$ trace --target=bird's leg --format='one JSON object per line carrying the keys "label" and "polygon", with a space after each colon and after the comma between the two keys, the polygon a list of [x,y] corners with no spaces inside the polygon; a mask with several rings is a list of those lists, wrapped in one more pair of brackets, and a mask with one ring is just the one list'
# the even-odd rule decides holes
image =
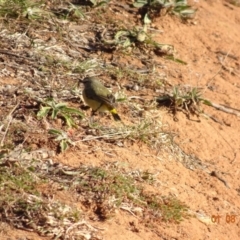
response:
{"label": "bird's leg", "polygon": [[92,110],[92,111],[90,119],[90,125],[93,125],[94,121],[94,116],[97,111],[102,107],[103,103],[103,102],[96,108],[98,109]]}
{"label": "bird's leg", "polygon": [[91,115],[89,121],[90,122],[90,126],[92,126],[94,122],[94,115],[96,111],[92,110]]}

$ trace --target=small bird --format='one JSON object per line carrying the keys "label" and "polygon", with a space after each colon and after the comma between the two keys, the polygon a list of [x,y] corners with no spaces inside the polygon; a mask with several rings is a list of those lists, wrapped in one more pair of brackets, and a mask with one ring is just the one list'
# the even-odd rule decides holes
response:
{"label": "small bird", "polygon": [[93,112],[93,114],[98,111],[101,112],[109,111],[112,115],[115,121],[121,121],[121,119],[117,112],[117,111],[114,106],[115,106],[115,98],[111,92],[96,78],[94,77],[86,77],[81,81],[84,85],[83,94],[83,98],[85,102],[88,106],[92,108]]}

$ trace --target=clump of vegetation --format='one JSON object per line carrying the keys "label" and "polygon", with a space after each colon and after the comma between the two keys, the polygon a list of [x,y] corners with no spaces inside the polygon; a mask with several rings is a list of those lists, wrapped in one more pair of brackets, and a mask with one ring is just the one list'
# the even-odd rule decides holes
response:
{"label": "clump of vegetation", "polygon": [[[125,168],[121,167],[116,163],[106,163],[100,167],[95,167],[83,166],[76,168],[71,167],[46,161],[28,159],[18,154],[15,160],[8,161],[5,157],[5,153],[3,153],[0,163],[0,187],[2,191],[0,198],[0,220],[8,223],[18,228],[34,231],[43,236],[59,237],[64,236],[93,236],[97,229],[93,228],[84,218],[84,214],[78,209],[74,208],[48,197],[46,194],[42,195],[38,189],[42,186],[49,187],[53,191],[63,189],[73,196],[100,219],[103,220],[113,217],[115,208],[121,209],[135,215],[143,216],[143,220],[147,216],[146,224],[153,224],[160,221],[179,222],[187,217],[187,206],[175,198],[162,196],[150,193],[144,191],[144,185],[149,184],[155,186],[156,179],[155,175],[147,171],[132,171]],[[72,231],[77,228],[79,231]],[[49,184],[49,179],[51,182],[51,187]]]}
{"label": "clump of vegetation", "polygon": [[68,5],[64,6],[60,6],[54,7],[53,11],[56,16],[61,17],[67,19],[75,20],[76,19],[85,19],[85,17],[86,17],[83,9],[82,8],[75,5],[70,2],[67,2]]}
{"label": "clump of vegetation", "polygon": [[143,17],[147,14],[149,15],[151,19],[152,19],[160,15],[164,9],[165,14],[173,14],[178,16],[182,18],[183,19],[193,18],[195,14],[196,10],[192,9],[190,5],[188,5],[187,0],[135,0],[133,6],[140,8],[140,13],[141,13]]}
{"label": "clump of vegetation", "polygon": [[58,117],[63,118],[66,123],[69,127],[76,127],[76,125],[73,119],[74,114],[75,116],[84,117],[84,114],[80,111],[77,109],[68,107],[66,103],[57,103],[53,100],[51,99],[49,100],[43,101],[41,108],[37,114],[37,118],[38,116],[40,119],[48,116],[49,115],[50,115],[52,119],[56,119]]}
{"label": "clump of vegetation", "polygon": [[[172,45],[168,44],[162,44],[157,42],[153,40],[149,34],[147,32],[147,25],[145,24],[143,28],[123,29],[119,30],[115,33],[114,34],[113,39],[105,38],[103,35],[102,41],[104,45],[113,49],[117,49],[132,50],[132,48],[137,47],[141,49],[147,48],[162,54],[171,55],[174,53],[174,48]],[[106,35],[112,35],[107,32]]]}
{"label": "clump of vegetation", "polygon": [[212,105],[210,101],[206,99],[203,98],[202,95],[201,91],[197,88],[193,88],[189,90],[178,89],[180,88],[178,87],[174,87],[172,93],[167,94],[157,98],[157,101],[161,107],[163,105],[168,107],[172,112],[175,120],[178,120],[176,116],[177,112],[180,111],[184,112],[187,116],[189,119],[191,115],[195,115],[199,116],[199,114],[203,112],[200,108],[200,104],[202,103],[206,105],[211,106]]}
{"label": "clump of vegetation", "polygon": [[98,7],[109,3],[111,1],[109,0],[86,0],[91,3],[93,7]]}
{"label": "clump of vegetation", "polygon": [[[137,124],[126,126],[128,125],[123,125],[115,127],[110,126],[103,126],[99,124],[92,125],[92,135],[88,135],[84,137],[81,141],[91,141],[97,139],[101,139],[101,141],[111,142],[115,142],[122,141],[126,139],[131,140],[139,140],[147,144],[153,148],[157,148],[170,140],[169,134],[163,131],[161,123],[152,119],[143,119],[136,123]],[[138,110],[132,109],[133,114],[139,114]]]}
{"label": "clump of vegetation", "polygon": [[154,195],[146,195],[145,198],[149,205],[151,210],[156,211],[155,213],[155,217],[159,217],[162,221],[179,223],[180,222],[185,218],[189,217],[188,210],[188,206],[183,203],[176,198],[172,197],[161,197]]}
{"label": "clump of vegetation", "polygon": [[[38,177],[35,172],[34,161],[24,161],[20,160],[21,164],[19,164],[18,160],[12,161],[1,159],[0,162],[0,186],[1,190],[0,203],[0,219],[2,222],[6,222],[17,228],[34,231],[44,236],[52,236],[65,237],[70,235],[79,236],[83,236],[79,232],[71,233],[70,228],[74,228],[74,224],[83,225],[86,223],[83,219],[80,211],[55,200],[55,201],[49,198],[43,197],[37,189],[42,184],[47,184],[41,177],[41,172]],[[39,164],[39,162],[35,161],[35,163]],[[91,233],[90,228],[88,233]]]}
{"label": "clump of vegetation", "polygon": [[44,1],[39,0],[33,1],[35,0],[0,0],[0,15],[6,18],[10,17],[15,19],[24,18],[30,20],[38,20],[42,21],[51,19],[55,16],[67,19],[84,19],[85,15],[82,8],[75,5],[70,2],[63,4],[62,2],[59,4],[57,6],[55,2],[50,8],[49,5],[44,3]]}
{"label": "clump of vegetation", "polygon": [[72,190],[74,190],[79,195],[78,199],[87,207],[94,210],[93,211],[102,221],[114,215],[114,209],[119,208],[134,213],[134,211],[141,211],[143,215],[146,214],[151,216],[150,218],[160,221],[178,222],[187,216],[187,206],[175,198],[158,196],[158,194],[151,194],[144,191],[144,188],[142,183],[154,185],[155,179],[154,175],[148,172],[135,171],[131,172],[127,171],[116,164],[108,163],[100,167],[89,167],[85,166],[75,169],[68,169],[58,168],[54,170],[55,174],[48,173],[52,180],[61,182]]}
{"label": "clump of vegetation", "polygon": [[47,132],[55,137],[55,141],[58,142],[59,142],[59,146],[61,151],[62,152],[66,151],[69,147],[69,145],[75,146],[75,144],[71,139],[68,133],[64,131],[56,129],[51,129]]}
{"label": "clump of vegetation", "polygon": [[24,17],[30,19],[37,19],[47,17],[49,18],[51,14],[49,11],[44,10],[44,6],[45,6],[42,1],[22,0],[4,0],[0,1],[0,15],[6,17],[10,17],[15,18]]}

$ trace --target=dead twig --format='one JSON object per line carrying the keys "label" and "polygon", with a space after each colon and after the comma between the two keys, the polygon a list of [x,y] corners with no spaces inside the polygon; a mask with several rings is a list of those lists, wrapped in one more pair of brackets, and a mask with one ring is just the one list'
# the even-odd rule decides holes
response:
{"label": "dead twig", "polygon": [[[65,234],[67,235],[71,231],[75,228],[76,228],[81,225],[85,225],[87,227],[92,231],[96,231],[99,229],[97,228],[96,228],[87,223],[85,220],[83,220],[79,222],[73,224],[67,229]],[[81,234],[79,234],[83,236],[90,235],[90,233],[85,232],[81,232]],[[78,234],[80,233],[78,230]]]}
{"label": "dead twig", "polygon": [[225,180],[221,177],[219,175],[216,171],[212,171],[210,174],[210,176],[216,177],[217,178],[222,182],[223,182],[226,187],[229,188],[230,188],[226,180]]}
{"label": "dead twig", "polygon": [[12,56],[20,58],[27,59],[29,60],[29,58],[24,56],[19,55],[13,52],[8,50],[2,50],[4,49],[0,50],[0,53],[3,54]]}
{"label": "dead twig", "polygon": [[13,116],[12,115],[15,110],[16,110],[19,105],[19,103],[17,103],[9,114],[6,119],[8,120],[8,123],[5,131],[2,138],[0,145],[2,147],[6,137],[8,130],[13,119]]}
{"label": "dead twig", "polygon": [[132,215],[137,218],[137,215],[132,212],[130,207],[122,206],[120,206],[120,210],[121,209],[128,212]]}
{"label": "dead twig", "polygon": [[234,60],[238,60],[238,56],[237,58],[236,56],[232,54],[228,54],[227,52],[223,51],[216,51],[215,53],[224,55],[228,55],[228,57],[234,59]]}
{"label": "dead twig", "polygon": [[211,105],[209,105],[217,109],[218,110],[220,110],[227,113],[235,115],[239,117],[240,117],[240,110],[235,109],[230,107],[228,107],[221,105],[211,102]]}

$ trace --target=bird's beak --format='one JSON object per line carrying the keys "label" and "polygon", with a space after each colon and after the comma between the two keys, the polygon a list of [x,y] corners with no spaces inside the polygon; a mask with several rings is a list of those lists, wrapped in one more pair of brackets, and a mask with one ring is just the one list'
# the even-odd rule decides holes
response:
{"label": "bird's beak", "polygon": [[80,84],[84,83],[84,79],[79,79],[78,82],[78,86],[79,88]]}

